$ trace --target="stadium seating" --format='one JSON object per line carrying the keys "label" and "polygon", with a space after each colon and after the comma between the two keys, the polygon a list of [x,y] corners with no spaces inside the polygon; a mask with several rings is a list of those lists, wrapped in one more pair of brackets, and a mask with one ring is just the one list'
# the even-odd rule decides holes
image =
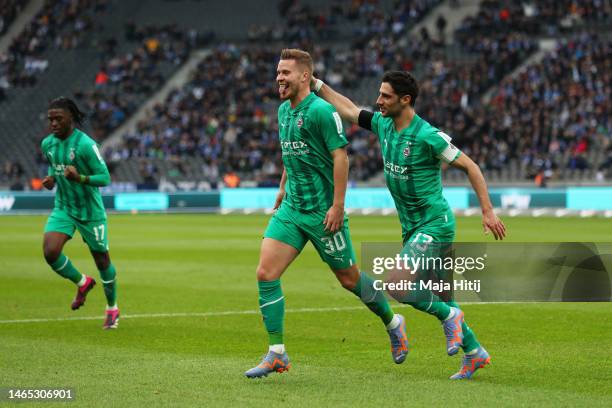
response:
{"label": "stadium seating", "polygon": [[17,16],[27,5],[29,0],[4,0],[0,2],[0,36],[6,33],[9,27],[13,22]]}
{"label": "stadium seating", "polygon": [[[217,39],[185,84],[173,91],[105,153],[116,180],[155,186],[164,181],[200,180],[214,187],[227,171],[236,171],[248,185],[274,185],[279,179],[281,164],[277,141],[275,109],[278,104],[274,81],[275,65],[279,50],[286,45],[307,48],[314,54],[316,74],[363,106],[373,107],[380,77],[386,69],[413,70],[422,85],[416,111],[452,135],[456,143],[478,162],[492,182],[528,182],[541,173],[556,180],[601,180],[609,166],[606,153],[610,127],[605,84],[609,82],[609,43],[606,23],[611,20],[608,2],[588,1],[575,8],[574,2],[537,0],[528,2],[482,1],[478,13],[462,21],[455,33],[455,44],[441,43],[426,30],[410,30],[441,2],[437,0],[392,1],[363,1],[281,0],[274,11],[259,9],[246,1],[241,12],[232,14],[232,24],[222,24],[229,7],[224,1],[148,0],[135,4],[113,0],[80,1],[83,17],[97,12],[96,29],[81,33],[74,49],[58,47],[62,40],[46,46],[39,55],[49,63],[45,72],[36,78],[36,88],[11,88],[4,103],[0,101],[0,122],[5,134],[23,135],[4,142],[9,147],[0,154],[0,163],[18,163],[29,178],[44,170],[44,161],[33,152],[43,134],[44,108],[48,100],[60,94],[72,96],[91,114],[88,132],[102,142],[150,97],[188,57],[192,49],[204,47],[215,35]],[[351,141],[351,181],[381,183],[378,141],[369,133],[354,127],[346,129]],[[553,34],[572,39],[561,41],[556,52],[527,66],[521,66],[538,51],[538,37]],[[577,105],[568,96],[543,105],[541,93],[568,86],[587,98]],[[465,183],[465,175],[455,171],[443,173],[448,183]],[[558,129],[561,122],[575,129],[559,138],[552,138],[550,129]],[[515,97],[537,82],[539,90],[530,89],[531,101]],[[558,119],[569,102],[571,118]],[[587,23],[596,29],[580,34]],[[520,66],[523,73],[508,77]],[[533,115],[526,119],[526,103]],[[533,117],[542,122],[534,130]],[[571,64],[578,64],[578,79]],[[208,12],[194,14],[194,7]],[[568,44],[575,44],[575,51],[568,51]],[[169,12],[174,16],[170,24],[167,18]],[[600,82],[604,88],[591,89]],[[544,71],[549,81],[541,79]]]}

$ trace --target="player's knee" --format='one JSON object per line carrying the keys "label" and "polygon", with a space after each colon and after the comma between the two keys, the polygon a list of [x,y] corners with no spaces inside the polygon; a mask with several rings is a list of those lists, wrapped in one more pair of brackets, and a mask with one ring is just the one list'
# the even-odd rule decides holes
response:
{"label": "player's knee", "polygon": [[110,265],[110,257],[106,254],[100,254],[98,255],[94,255],[94,261],[98,270],[101,271],[108,269]]}
{"label": "player's knee", "polygon": [[339,280],[343,288],[350,291],[356,287],[357,282],[352,279],[348,278],[341,278]]}
{"label": "player's knee", "polygon": [[98,270],[101,271],[108,269],[110,265],[110,261],[104,260],[96,260],[95,262]]}
{"label": "player's knee", "polygon": [[61,248],[60,246],[48,243],[43,244],[43,251],[45,259],[48,264],[50,264],[54,263],[58,259],[61,254]]}
{"label": "player's knee", "polygon": [[274,273],[271,269],[261,264],[259,264],[256,270],[256,274],[258,282],[259,281],[269,281],[277,279],[277,278]]}
{"label": "player's knee", "polygon": [[359,272],[351,269],[347,270],[335,271],[336,276],[338,280],[342,287],[350,291],[351,291],[356,287],[359,280]]}

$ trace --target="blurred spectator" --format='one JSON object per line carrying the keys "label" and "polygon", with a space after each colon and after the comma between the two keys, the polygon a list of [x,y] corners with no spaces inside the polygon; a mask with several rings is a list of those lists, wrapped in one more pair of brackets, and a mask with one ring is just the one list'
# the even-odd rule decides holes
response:
{"label": "blurred spectator", "polygon": [[445,40],[445,32],[447,24],[447,20],[445,18],[441,13],[436,20],[436,28],[438,31],[438,38],[441,45],[445,45],[446,41]]}
{"label": "blurred spectator", "polygon": [[603,181],[610,177],[610,170],[612,167],[612,143],[608,142],[608,146],[605,153],[605,157],[598,169],[596,177],[598,181]]}
{"label": "blurred spectator", "polygon": [[43,188],[42,179],[38,178],[39,177],[35,177],[30,180],[30,186],[31,190],[36,191],[41,191]]}
{"label": "blurred spectator", "polygon": [[22,179],[21,178],[18,178],[14,179],[9,187],[9,190],[12,191],[23,191],[25,190],[25,186]]}
{"label": "blurred spectator", "polygon": [[233,171],[231,170],[223,176],[223,180],[226,187],[230,188],[234,188],[239,187],[240,183],[240,177]]}
{"label": "blurred spectator", "polygon": [[140,179],[143,181],[137,185],[138,190],[155,190],[158,188],[158,184],[156,178],[158,171],[157,167],[152,163],[149,160],[143,159],[139,161],[139,171]]}
{"label": "blurred spectator", "polygon": [[8,181],[20,178],[24,175],[24,171],[22,165],[18,162],[9,161],[5,161],[2,167],[2,171],[1,178],[4,181]]}

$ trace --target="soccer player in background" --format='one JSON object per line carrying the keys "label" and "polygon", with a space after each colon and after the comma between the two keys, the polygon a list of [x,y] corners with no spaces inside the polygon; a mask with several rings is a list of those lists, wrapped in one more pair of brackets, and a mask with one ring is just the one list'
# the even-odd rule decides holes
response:
{"label": "soccer player in background", "polygon": [[119,318],[116,290],[116,271],[110,259],[108,249],[108,235],[106,214],[98,187],[109,185],[110,176],[106,165],[98,149],[96,142],[75,126],[81,126],[85,116],[71,99],[61,97],[51,101],[48,110],[49,127],[52,133],[43,139],[41,146],[42,152],[49,162],[48,174],[42,181],[44,187],[50,190],[57,186],[54,208],[49,216],[44,232],[43,250],[46,261],[56,273],[77,285],[77,293],[71,305],[72,310],[77,310],[84,304],[88,293],[96,284],[94,279],[79,272],[68,258],[61,252],[65,244],[72,237],[77,229],[89,248],[101,277],[107,302],[106,312],[103,329],[117,329]]}
{"label": "soccer player in background", "polygon": [[373,280],[366,274],[361,274],[357,266],[349,232],[348,219],[344,211],[345,197],[348,178],[348,159],[345,147],[347,143],[340,117],[333,106],[310,92],[310,83],[313,70],[313,61],[309,53],[295,49],[284,49],[281,54],[276,77],[280,99],[284,100],[278,111],[279,136],[284,167],[279,190],[274,207],[276,211],[270,220],[262,241],[259,264],[256,272],[259,291],[259,305],[269,337],[269,351],[260,364],[244,373],[251,378],[267,376],[270,372],[284,372],[291,366],[284,346],[283,331],[285,302],[280,282],[280,277],[309,241],[313,244],[322,260],[328,264],[343,287],[357,295],[368,308],[382,319],[390,337],[393,360],[398,364],[404,361],[408,352],[404,317],[394,314],[383,293],[373,290]]}
{"label": "soccer player in background", "polygon": [[[496,240],[505,238],[505,225],[494,213],[483,174],[474,162],[452,144],[450,137],[424,120],[415,113],[414,106],[419,90],[416,80],[410,73],[402,71],[391,71],[384,74],[376,103],[380,111],[373,113],[359,108],[349,99],[334,90],[319,79],[313,78],[311,84],[316,93],[335,107],[343,119],[375,133],[379,139],[383,159],[386,184],[394,200],[402,228],[403,249],[401,253],[416,257],[425,255],[430,257],[440,256],[445,244],[453,243],[455,235],[455,219],[452,211],[442,194],[441,169],[442,161],[465,172],[478,197],[482,212],[482,221],[485,233],[492,232]],[[464,321],[464,314],[453,300],[444,301],[431,291],[422,292],[409,300],[394,296],[399,300],[438,318],[442,323],[447,343],[447,355],[455,355],[461,347],[464,353],[461,369],[451,379],[471,378],[475,371],[490,362],[490,356]]]}

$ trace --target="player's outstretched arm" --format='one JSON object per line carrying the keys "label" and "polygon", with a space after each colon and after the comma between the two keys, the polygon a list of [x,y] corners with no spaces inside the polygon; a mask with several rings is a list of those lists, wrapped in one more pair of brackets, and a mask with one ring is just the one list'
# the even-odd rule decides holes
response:
{"label": "player's outstretched arm", "polygon": [[349,162],[347,153],[345,148],[339,148],[332,151],[331,153],[333,160],[334,195],[333,204],[326,214],[324,221],[325,229],[331,232],[335,232],[341,229],[344,219],[344,212],[345,198],[348,180]]}
{"label": "player's outstretched arm", "polygon": [[319,96],[334,106],[342,118],[350,123],[357,124],[361,109],[356,106],[350,99],[334,90],[328,85],[313,76],[311,82],[311,89],[315,90]]}
{"label": "player's outstretched arm", "polygon": [[278,209],[282,202],[286,193],[285,187],[287,178],[286,171],[284,168],[283,171],[279,186],[279,191],[277,195],[275,203],[273,208],[274,210]]}
{"label": "player's outstretched arm", "polygon": [[483,226],[485,234],[492,232],[496,240],[501,240],[505,238],[506,232],[505,225],[494,213],[492,204],[490,200],[487,186],[483,175],[478,165],[465,154],[463,152],[458,158],[450,163],[453,167],[460,169],[466,173],[471,184],[478,198],[482,210],[483,218]]}

